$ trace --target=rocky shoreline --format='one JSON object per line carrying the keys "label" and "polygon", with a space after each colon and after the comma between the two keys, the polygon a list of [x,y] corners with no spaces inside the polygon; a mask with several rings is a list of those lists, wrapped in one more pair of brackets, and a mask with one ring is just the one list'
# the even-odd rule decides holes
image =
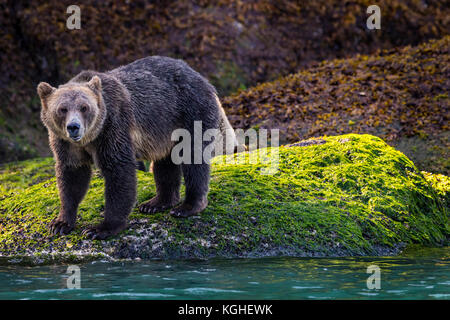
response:
{"label": "rocky shoreline", "polygon": [[[48,224],[58,212],[59,203],[53,171],[53,159],[46,158],[8,164],[0,168],[0,264],[42,264],[80,262],[98,259],[117,260],[238,258],[243,257],[288,256],[310,257],[339,256],[376,256],[397,255],[410,244],[433,246],[448,245],[449,233],[448,191],[449,177],[421,173],[407,157],[375,136],[350,134],[342,136],[324,137],[266,150],[271,156],[275,150],[279,155],[278,171],[272,175],[262,175],[261,171],[270,165],[255,151],[214,159],[209,197],[210,205],[200,216],[187,219],[175,219],[166,212],[148,216],[134,211],[131,216],[128,229],[115,238],[106,241],[88,240],[81,235],[82,228],[101,220],[100,214],[103,209],[103,182],[99,174],[92,179],[90,189],[79,210],[78,223],[73,233],[67,236],[50,236],[47,231]],[[138,202],[142,202],[155,193],[152,173],[138,172]],[[225,163],[233,157],[238,164]]]}

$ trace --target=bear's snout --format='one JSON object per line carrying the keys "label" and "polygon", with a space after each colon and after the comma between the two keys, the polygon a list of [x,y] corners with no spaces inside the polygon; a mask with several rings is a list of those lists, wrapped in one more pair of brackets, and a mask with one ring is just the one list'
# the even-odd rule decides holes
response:
{"label": "bear's snout", "polygon": [[79,134],[80,134],[80,124],[77,122],[72,122],[67,125],[67,131],[69,134],[70,138],[71,138],[76,141],[80,139],[81,138]]}

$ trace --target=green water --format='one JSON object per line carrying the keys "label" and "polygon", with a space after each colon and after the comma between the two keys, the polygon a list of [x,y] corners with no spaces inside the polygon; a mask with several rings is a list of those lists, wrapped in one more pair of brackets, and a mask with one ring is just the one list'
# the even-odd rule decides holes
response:
{"label": "green water", "polygon": [[[67,289],[67,265],[27,267],[19,266],[0,266],[0,299],[450,299],[450,248],[442,249],[433,249],[421,250],[399,257],[321,258],[276,258],[190,261],[103,262],[99,261],[79,265],[80,269],[80,289]],[[380,289],[368,290],[367,285],[367,269],[368,265],[377,265],[380,269]]]}

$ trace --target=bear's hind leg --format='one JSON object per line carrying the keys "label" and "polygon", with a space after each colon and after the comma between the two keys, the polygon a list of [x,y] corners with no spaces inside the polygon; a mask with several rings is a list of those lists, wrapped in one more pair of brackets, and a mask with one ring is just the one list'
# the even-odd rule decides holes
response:
{"label": "bear's hind leg", "polygon": [[188,217],[199,213],[205,209],[208,203],[207,198],[210,174],[210,168],[209,164],[204,163],[202,164],[183,164],[182,167],[186,189],[186,196],[184,202],[179,206],[173,209],[170,214],[176,217]]}
{"label": "bear's hind leg", "polygon": [[160,160],[153,162],[153,170],[156,187],[157,195],[151,199],[143,203],[139,207],[139,211],[143,213],[154,213],[164,211],[173,207],[181,200],[179,194],[181,179],[181,170],[180,165],[176,165],[172,162],[170,154],[168,156]]}

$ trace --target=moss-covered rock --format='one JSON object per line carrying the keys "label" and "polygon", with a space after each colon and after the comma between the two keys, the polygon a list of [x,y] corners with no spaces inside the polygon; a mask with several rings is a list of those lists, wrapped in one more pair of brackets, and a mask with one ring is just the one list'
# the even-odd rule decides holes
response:
{"label": "moss-covered rock", "polygon": [[[182,220],[171,217],[167,212],[153,215],[142,215],[135,210],[131,215],[129,228],[117,237],[107,241],[87,240],[80,234],[83,228],[102,219],[101,214],[104,206],[103,181],[97,173],[92,180],[90,190],[80,206],[77,227],[69,236],[49,236],[47,229],[48,223],[57,215],[59,203],[53,169],[53,160],[49,158],[31,160],[3,166],[0,173],[0,253],[4,260],[15,262],[26,261],[41,262],[88,259],[100,256],[116,258],[190,258],[283,255],[312,256],[375,255],[397,254],[405,245],[414,243],[435,246],[448,244],[449,234],[448,190],[449,186],[447,177],[428,174],[424,176],[406,156],[375,136],[350,134],[342,136],[328,137],[276,148],[261,149],[253,152],[214,158],[208,207],[200,216]],[[144,201],[156,193],[152,173],[138,172],[138,202]],[[279,154],[278,169],[272,174],[262,174],[272,163],[262,161]]]}

